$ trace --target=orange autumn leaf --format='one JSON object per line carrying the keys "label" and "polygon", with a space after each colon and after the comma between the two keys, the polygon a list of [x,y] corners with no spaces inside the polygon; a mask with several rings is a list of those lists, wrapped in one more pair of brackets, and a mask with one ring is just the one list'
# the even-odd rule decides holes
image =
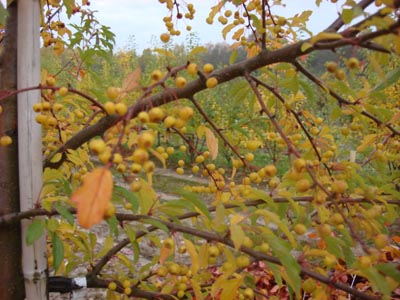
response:
{"label": "orange autumn leaf", "polygon": [[208,148],[211,155],[212,160],[215,160],[218,154],[218,140],[215,136],[214,134],[209,128],[205,127],[206,143]]}
{"label": "orange autumn leaf", "polygon": [[77,203],[77,218],[80,225],[84,228],[88,229],[93,225],[99,223],[102,219],[111,199],[113,187],[113,180],[111,172],[108,168],[96,168],[85,177],[83,184],[77,191],[75,191],[71,197],[71,201]]}

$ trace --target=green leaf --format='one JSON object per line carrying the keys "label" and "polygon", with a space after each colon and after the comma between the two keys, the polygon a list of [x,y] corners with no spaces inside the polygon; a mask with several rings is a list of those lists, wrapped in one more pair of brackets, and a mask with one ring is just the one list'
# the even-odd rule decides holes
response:
{"label": "green leaf", "polygon": [[209,212],[207,207],[205,203],[195,194],[184,190],[182,190],[179,192],[183,197],[184,199],[191,202],[199,211],[200,212],[210,220],[211,218],[210,212]]}
{"label": "green leaf", "polygon": [[327,245],[328,251],[334,255],[335,256],[344,259],[344,254],[343,254],[341,246],[343,245],[343,241],[342,240],[335,237],[329,236],[324,236],[323,238]]}
{"label": "green leaf", "polygon": [[56,233],[52,233],[52,246],[53,262],[54,270],[57,270],[61,264],[64,257],[64,252],[63,245],[61,240]]}
{"label": "green leaf", "polygon": [[391,292],[390,291],[390,287],[384,276],[381,275],[375,267],[369,267],[371,268],[367,268],[363,269],[361,273],[369,280],[374,291],[378,291],[382,293],[382,299],[387,300],[389,300]]}
{"label": "green leaf", "polygon": [[400,67],[389,72],[384,80],[376,86],[374,87],[373,91],[379,91],[384,89],[392,85],[398,81],[400,77]]}
{"label": "green leaf", "polygon": [[107,222],[108,224],[110,229],[110,233],[116,236],[117,234],[118,236],[118,221],[116,217],[114,216],[112,217],[108,219],[107,218]]}
{"label": "green leaf", "polygon": [[131,205],[132,203],[132,207],[131,209],[134,213],[138,211],[139,207],[139,200],[137,196],[133,193],[125,188],[124,187],[115,185],[114,188],[114,193],[118,194],[125,198]]}
{"label": "green leaf", "polygon": [[[301,282],[300,271],[301,269],[295,258],[292,256],[291,252],[292,246],[286,241],[277,237],[272,233],[265,233],[264,235],[274,254],[280,261],[285,268],[285,270],[287,277],[286,279],[289,285],[292,287],[296,294],[300,294],[300,288]],[[282,276],[286,274],[281,274]]]}
{"label": "green leaf", "polygon": [[62,205],[58,203],[55,206],[55,210],[63,217],[68,221],[68,223],[72,225],[74,222],[74,217],[69,210],[69,209]]}
{"label": "green leaf", "polygon": [[128,238],[129,238],[130,242],[132,243],[136,241],[136,232],[130,225],[126,225],[125,227],[124,225],[124,228]]}
{"label": "green leaf", "polygon": [[280,266],[277,265],[269,262],[266,262],[266,263],[268,267],[271,271],[274,276],[275,280],[279,287],[282,287],[283,283],[282,279],[280,275]]}
{"label": "green leaf", "polygon": [[234,64],[236,61],[238,56],[238,52],[239,51],[236,50],[232,51],[232,52],[229,59],[229,64]]}
{"label": "green leaf", "polygon": [[44,234],[45,224],[43,220],[39,219],[35,219],[29,226],[26,233],[26,242],[29,247],[31,245]]}
{"label": "green leaf", "polygon": [[344,23],[344,24],[348,24],[352,21],[353,17],[353,10],[351,9],[343,9],[341,17]]}
{"label": "green leaf", "polygon": [[157,220],[151,219],[144,219],[143,222],[152,225],[157,228],[162,230],[167,233],[169,233],[169,230],[167,226],[161,222]]}
{"label": "green leaf", "polygon": [[380,264],[375,266],[377,270],[391,277],[397,281],[398,282],[400,282],[400,272],[398,268],[400,266],[396,263],[383,263],[385,264]]}

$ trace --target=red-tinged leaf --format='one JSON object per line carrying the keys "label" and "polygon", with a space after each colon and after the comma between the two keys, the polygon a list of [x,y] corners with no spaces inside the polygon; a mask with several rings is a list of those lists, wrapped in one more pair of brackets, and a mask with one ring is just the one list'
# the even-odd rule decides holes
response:
{"label": "red-tinged leaf", "polygon": [[129,92],[139,87],[140,86],[139,81],[139,80],[141,77],[141,68],[139,67],[137,67],[134,71],[130,73],[123,79],[122,86],[122,91],[125,92]]}
{"label": "red-tinged leaf", "polygon": [[166,245],[162,245],[161,249],[160,250],[160,256],[159,258],[160,264],[164,264],[167,259],[172,253],[173,249],[172,248],[168,248]]}
{"label": "red-tinged leaf", "polygon": [[206,143],[210,153],[212,160],[213,160],[217,157],[218,153],[218,140],[210,129],[206,127],[205,129],[206,139]]}
{"label": "red-tinged leaf", "polygon": [[113,180],[111,172],[108,168],[97,168],[88,174],[85,178],[82,186],[76,191],[75,191],[71,197],[71,201],[77,203],[77,216],[79,224],[84,228],[89,228],[93,225],[99,223],[102,219],[111,199],[113,187]]}
{"label": "red-tinged leaf", "polygon": [[400,243],[400,236],[394,236],[391,238],[392,240],[393,241],[396,243]]}

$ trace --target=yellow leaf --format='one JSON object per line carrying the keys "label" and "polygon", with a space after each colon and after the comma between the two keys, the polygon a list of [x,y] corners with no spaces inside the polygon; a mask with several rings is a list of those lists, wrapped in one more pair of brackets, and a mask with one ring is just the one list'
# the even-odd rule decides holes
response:
{"label": "yellow leaf", "polygon": [[208,245],[209,244],[205,243],[201,245],[199,249],[199,253],[198,257],[199,267],[205,269],[208,267],[209,256],[208,251]]}
{"label": "yellow leaf", "polygon": [[190,279],[190,285],[193,290],[195,297],[196,300],[202,300],[204,299],[203,294],[201,291],[201,288],[198,282],[194,279]]}
{"label": "yellow leaf", "polygon": [[195,55],[199,53],[206,52],[207,52],[207,48],[206,48],[202,46],[198,46],[194,48],[190,51],[190,52],[188,56],[191,58],[194,58]]}
{"label": "yellow leaf", "polygon": [[122,84],[122,92],[129,92],[135,89],[140,86],[139,81],[139,80],[141,77],[141,68],[138,66],[134,71],[130,73],[123,79]]}
{"label": "yellow leaf", "polygon": [[304,42],[301,47],[301,51],[304,52],[306,51],[314,45],[310,44],[312,43]]}
{"label": "yellow leaf", "polygon": [[357,148],[357,152],[362,152],[369,146],[373,144],[377,141],[378,137],[378,135],[376,134],[370,134],[365,136],[362,142]]}
{"label": "yellow leaf", "polygon": [[146,181],[142,180],[141,179],[142,185],[142,186],[138,193],[140,208],[141,215],[142,214],[147,214],[154,206],[157,202],[158,201],[158,197],[156,193],[153,189]]}
{"label": "yellow leaf", "polygon": [[155,150],[151,148],[147,149],[162,163],[164,170],[166,167],[166,163],[165,159],[160,153]]}
{"label": "yellow leaf", "polygon": [[89,228],[93,225],[99,223],[102,219],[111,199],[113,187],[113,180],[111,171],[107,168],[97,168],[85,176],[83,184],[77,191],[75,191],[71,197],[71,201],[77,203],[77,216],[79,224],[84,228]]}
{"label": "yellow leaf", "polygon": [[58,153],[56,154],[52,157],[50,161],[53,163],[59,162],[60,161],[62,157],[62,153]]}
{"label": "yellow leaf", "polygon": [[242,246],[245,236],[245,234],[241,226],[236,224],[232,224],[230,227],[231,240],[233,241],[235,249],[237,250]]}
{"label": "yellow leaf", "polygon": [[220,299],[228,300],[233,299],[231,300],[237,299],[237,296],[239,288],[242,283],[243,280],[242,277],[236,277],[238,278],[229,279],[224,282],[223,282],[222,286],[223,288]]}
{"label": "yellow leaf", "polygon": [[201,125],[197,127],[197,134],[198,138],[202,138],[204,134],[207,127],[205,125]]}
{"label": "yellow leaf", "polygon": [[200,266],[199,263],[199,256],[192,242],[186,239],[183,241],[185,242],[185,246],[191,258],[191,270],[193,274],[197,274],[197,270],[198,271]]}
{"label": "yellow leaf", "polygon": [[154,49],[153,51],[166,56],[172,58],[176,58],[174,54],[171,52],[164,49],[158,48]]}
{"label": "yellow leaf", "polygon": [[338,33],[325,32],[321,32],[311,38],[310,41],[311,44],[314,44],[320,41],[327,40],[337,40],[342,38],[342,35]]}
{"label": "yellow leaf", "polygon": [[222,33],[224,40],[225,40],[227,35],[236,25],[232,23],[230,24],[229,24],[223,28]]}
{"label": "yellow leaf", "polygon": [[206,127],[205,129],[206,139],[206,143],[210,153],[212,160],[215,160],[218,154],[218,140],[210,129]]}
{"label": "yellow leaf", "polygon": [[62,172],[56,169],[54,169],[46,168],[43,175],[43,181],[46,182],[52,180],[60,179],[64,176]]}
{"label": "yellow leaf", "polygon": [[232,39],[237,40],[239,40],[241,36],[242,36],[244,32],[244,28],[241,28],[239,29],[233,34]]}

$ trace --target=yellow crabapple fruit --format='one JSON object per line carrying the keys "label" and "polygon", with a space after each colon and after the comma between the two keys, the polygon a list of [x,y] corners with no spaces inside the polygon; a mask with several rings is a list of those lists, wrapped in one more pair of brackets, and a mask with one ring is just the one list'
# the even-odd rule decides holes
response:
{"label": "yellow crabapple fruit", "polygon": [[144,131],[146,132],[142,132],[138,137],[138,139],[137,143],[140,148],[148,149],[148,148],[152,147],[155,138],[153,134],[151,132],[147,131]]}
{"label": "yellow crabapple fruit", "polygon": [[338,67],[337,63],[332,61],[328,61],[330,62],[325,63],[325,66],[328,72],[333,73],[335,73],[337,71]]}
{"label": "yellow crabapple fruit", "polygon": [[58,94],[62,97],[66,96],[68,93],[68,88],[66,87],[62,87],[58,90]]}
{"label": "yellow crabapple fruit", "polygon": [[356,57],[352,57],[347,60],[346,64],[349,69],[355,69],[359,68],[359,61]]}
{"label": "yellow crabapple fruit", "polygon": [[42,111],[42,103],[34,103],[33,106],[33,110],[34,112],[38,112]]}
{"label": "yellow crabapple fruit", "polygon": [[194,112],[193,108],[189,107],[190,106],[187,106],[180,108],[178,112],[179,116],[181,119],[186,121],[192,117],[194,113]]}
{"label": "yellow crabapple fruit", "polygon": [[174,248],[175,244],[174,240],[171,238],[166,238],[163,242],[163,247],[168,248],[166,249],[170,249]]}
{"label": "yellow crabapple fruit", "polygon": [[146,161],[143,165],[143,170],[147,173],[153,173],[156,167],[153,161]]}
{"label": "yellow crabapple fruit", "polygon": [[160,39],[163,43],[167,43],[170,39],[170,34],[168,33],[163,33],[160,35]]}
{"label": "yellow crabapple fruit", "polygon": [[203,71],[208,74],[209,73],[210,73],[214,70],[214,66],[210,63],[206,63],[203,67]]}
{"label": "yellow crabapple fruit", "polygon": [[339,194],[345,193],[348,188],[348,185],[346,181],[342,180],[334,180],[336,181],[332,182],[331,187],[332,192]]}
{"label": "yellow crabapple fruit", "polygon": [[120,116],[122,116],[126,114],[128,109],[126,105],[126,104],[120,102],[120,103],[115,104],[115,109],[116,113]]}
{"label": "yellow crabapple fruit", "polygon": [[155,123],[159,122],[163,119],[164,115],[164,113],[162,109],[158,107],[153,107],[149,112],[150,121]]}
{"label": "yellow crabapple fruit", "polygon": [[300,223],[296,224],[293,228],[293,229],[297,234],[302,235],[306,233],[307,231],[307,229],[305,225]]}
{"label": "yellow crabapple fruit", "polygon": [[198,71],[198,67],[197,64],[193,63],[190,63],[187,67],[187,71],[189,75],[196,75]]}
{"label": "yellow crabapple fruit", "polygon": [[180,88],[184,88],[186,86],[187,82],[185,78],[180,76],[178,76],[175,81],[175,83],[176,87]]}
{"label": "yellow crabapple fruit", "polygon": [[139,192],[141,190],[142,186],[142,182],[138,180],[134,180],[130,185],[130,188],[132,192]]}
{"label": "yellow crabapple fruit", "polygon": [[162,78],[163,74],[160,70],[156,69],[158,70],[154,70],[151,75],[151,77],[154,81],[158,81]]}
{"label": "yellow crabapple fruit", "polygon": [[108,285],[108,289],[112,291],[115,291],[117,287],[117,284],[114,282],[110,282]]}
{"label": "yellow crabapple fruit", "polygon": [[0,142],[0,146],[4,146],[5,147],[10,145],[11,143],[12,145],[12,139],[11,137],[7,135],[3,135],[2,137],[1,135]]}
{"label": "yellow crabapple fruit", "polygon": [[140,122],[143,123],[148,123],[150,120],[149,114],[147,112],[143,111],[141,111],[138,115],[137,117]]}
{"label": "yellow crabapple fruit", "polygon": [[90,141],[89,146],[90,150],[94,153],[98,155],[104,152],[106,148],[105,142],[101,139],[97,139]]}
{"label": "yellow crabapple fruit", "polygon": [[247,140],[246,147],[247,149],[253,151],[257,150],[260,144],[257,140],[249,140],[248,142]]}
{"label": "yellow crabapple fruit", "polygon": [[265,172],[265,175],[268,177],[274,177],[277,173],[277,167],[276,169],[275,165],[269,164],[271,165],[268,165],[263,168]]}
{"label": "yellow crabapple fruit", "polygon": [[295,185],[296,191],[302,193],[308,191],[310,189],[311,185],[308,179],[299,179],[301,180],[297,181]]}
{"label": "yellow crabapple fruit", "polygon": [[218,85],[218,81],[217,78],[213,77],[211,77],[206,80],[206,84],[207,88],[211,88],[209,89],[213,88]]}
{"label": "yellow crabapple fruit", "polygon": [[111,202],[110,201],[105,212],[104,213],[103,217],[104,219],[108,219],[114,216],[116,212],[116,209],[113,203]]}
{"label": "yellow crabapple fruit", "polygon": [[166,153],[170,155],[174,153],[175,149],[172,147],[167,147],[166,152]]}
{"label": "yellow crabapple fruit", "polygon": [[111,115],[115,113],[116,111],[115,103],[111,102],[112,101],[108,101],[104,104],[104,108],[107,114]]}
{"label": "yellow crabapple fruit", "polygon": [[140,172],[142,169],[142,165],[137,163],[134,163],[132,164],[130,170],[131,168],[132,173],[136,174]]}
{"label": "yellow crabapple fruit", "polygon": [[132,155],[132,159],[135,163],[142,164],[148,160],[149,156],[147,150],[140,148],[136,148]]}
{"label": "yellow crabapple fruit", "polygon": [[122,155],[118,153],[115,153],[113,157],[113,163],[118,164],[122,163],[123,159]]}
{"label": "yellow crabapple fruit", "polygon": [[295,171],[300,173],[301,172],[305,169],[306,165],[306,161],[305,160],[301,158],[298,158],[293,161],[293,166],[295,170]]}
{"label": "yellow crabapple fruit", "polygon": [[176,118],[172,116],[167,116],[164,120],[164,125],[166,128],[170,128],[174,127],[174,126],[176,123]]}
{"label": "yellow crabapple fruit", "polygon": [[54,86],[56,82],[56,79],[52,76],[48,76],[46,79],[46,84],[49,86]]}
{"label": "yellow crabapple fruit", "polygon": [[108,87],[106,93],[107,97],[114,100],[115,99],[120,95],[120,89],[116,87]]}
{"label": "yellow crabapple fruit", "polygon": [[238,268],[244,268],[250,265],[250,260],[248,256],[244,255],[241,255],[236,258],[236,264]]}

